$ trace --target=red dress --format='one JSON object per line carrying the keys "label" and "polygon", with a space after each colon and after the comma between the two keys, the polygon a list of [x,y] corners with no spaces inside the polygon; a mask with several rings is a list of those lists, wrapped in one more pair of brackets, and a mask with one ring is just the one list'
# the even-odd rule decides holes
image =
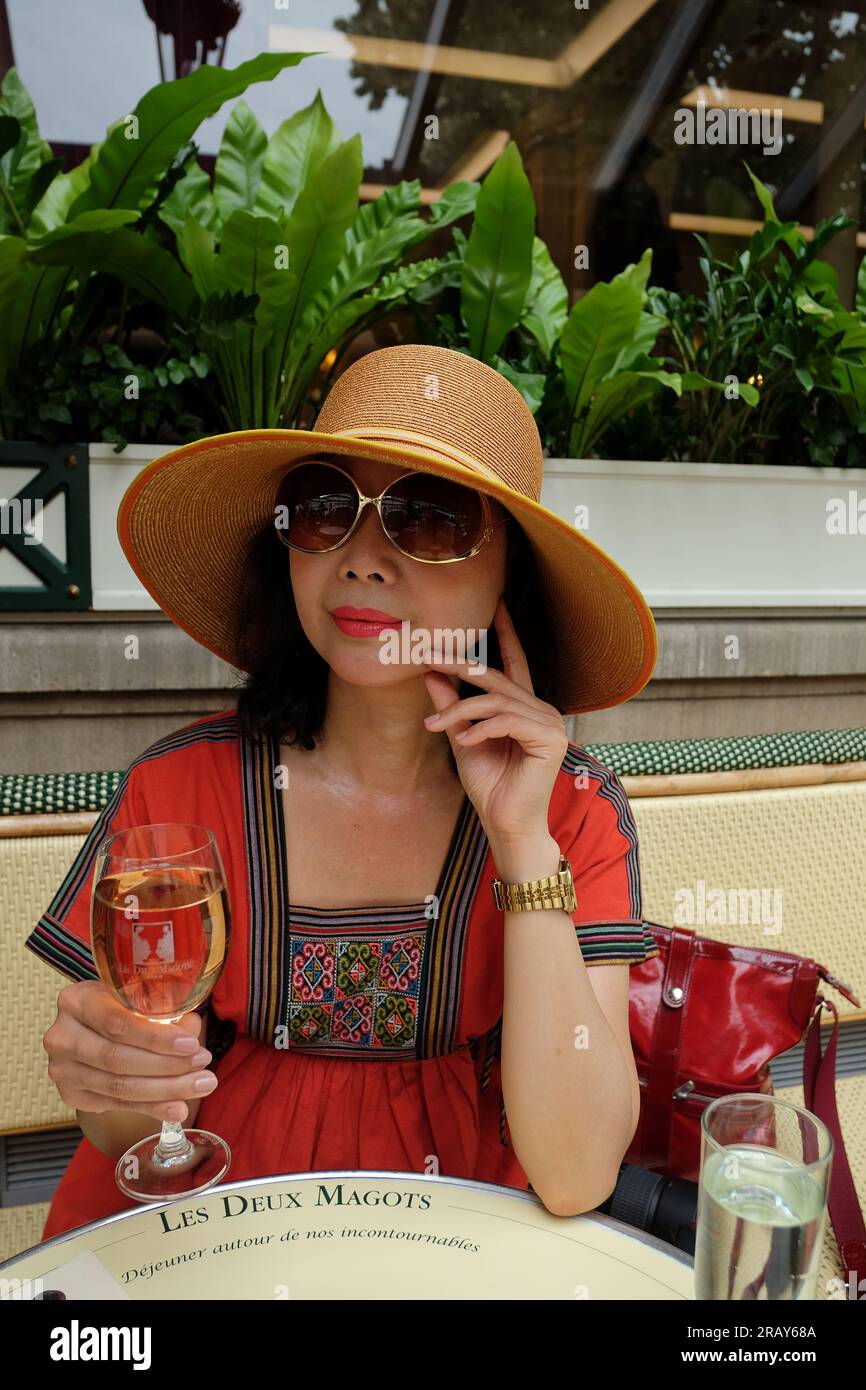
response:
{"label": "red dress", "polygon": [[[232,710],[202,718],[156,741],[133,760],[79,852],[56,896],[24,943],[71,980],[98,978],[90,949],[89,914],[95,851],[106,834],[137,824],[187,820],[214,829],[226,872],[231,918],[228,960],[207,1005],[207,1041],[219,1085],[201,1103],[195,1124],[220,1134],[230,1145],[233,1160],[225,1181],[328,1169],[377,1169],[441,1173],[527,1189],[530,1185],[511,1147],[500,1087],[499,1042],[503,997],[503,917],[491,899],[495,867],[476,810],[465,795],[435,893],[420,903],[390,907],[320,908],[291,904],[286,879],[286,829],[277,740],[243,738]],[[642,917],[637,833],[629,805],[617,776],[575,744],[570,743],[550,799],[549,829],[572,864],[578,904],[573,916],[585,964],[636,963],[658,953]],[[115,1187],[113,1160],[82,1140],[54,1194],[42,1239],[136,1205]]]}

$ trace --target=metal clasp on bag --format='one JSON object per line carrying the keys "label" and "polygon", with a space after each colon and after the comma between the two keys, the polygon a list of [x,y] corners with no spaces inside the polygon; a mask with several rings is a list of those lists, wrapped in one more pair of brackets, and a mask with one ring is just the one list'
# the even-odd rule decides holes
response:
{"label": "metal clasp on bag", "polygon": [[677,1100],[687,1098],[690,1093],[695,1090],[695,1084],[693,1080],[689,1079],[673,1091],[672,1095],[672,1099]]}
{"label": "metal clasp on bag", "polygon": [[717,1097],[709,1093],[696,1090],[694,1080],[690,1079],[676,1088],[672,1094],[672,1100],[682,1100],[691,1098],[706,1102],[708,1104],[713,1102]]}
{"label": "metal clasp on bag", "polygon": [[822,970],[821,973],[826,982],[841,992],[854,1002],[857,1007],[861,1007],[859,1001],[854,994],[853,987],[840,979],[834,975]]}

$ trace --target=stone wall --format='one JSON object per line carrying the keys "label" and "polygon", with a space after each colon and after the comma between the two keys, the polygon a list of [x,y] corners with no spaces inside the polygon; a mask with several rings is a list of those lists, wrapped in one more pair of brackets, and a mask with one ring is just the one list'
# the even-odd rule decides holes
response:
{"label": "stone wall", "polygon": [[[137,612],[123,614],[5,615],[0,623],[0,772],[121,770],[153,740],[204,714],[233,707],[242,677],[159,614]],[[749,612],[741,616],[687,611],[658,613],[659,657],[655,674],[642,693],[622,706],[570,719],[570,735],[580,743],[710,736],[866,726],[866,611]]]}

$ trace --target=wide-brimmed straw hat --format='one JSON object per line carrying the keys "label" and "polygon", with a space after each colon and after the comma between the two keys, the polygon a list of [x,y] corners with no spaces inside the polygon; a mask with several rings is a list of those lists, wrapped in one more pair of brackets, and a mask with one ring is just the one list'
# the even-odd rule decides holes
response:
{"label": "wide-brimmed straw hat", "polygon": [[323,453],[359,456],[440,475],[483,492],[500,503],[522,527],[534,554],[555,638],[561,683],[558,706],[564,714],[612,707],[634,697],[650,680],[658,654],[653,614],[639,590],[617,563],[589,538],[539,503],[544,461],[535,419],[518,391],[495,369],[466,354],[429,345],[407,344],[376,350],[358,359],[338,377],[323,403],[314,429],[251,429],[211,436],[174,449],[145,466],[128,488],[118,510],[117,529],[123,551],[145,588],[175,624],[238,670],[251,670],[238,648],[237,620],[250,546],[265,522],[274,522],[276,492],[285,473],[308,455]]}

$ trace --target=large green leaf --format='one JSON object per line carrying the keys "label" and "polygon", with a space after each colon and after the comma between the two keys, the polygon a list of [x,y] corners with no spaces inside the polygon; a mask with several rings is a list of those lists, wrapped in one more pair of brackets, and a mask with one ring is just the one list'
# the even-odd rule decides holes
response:
{"label": "large green leaf", "polygon": [[432,233],[470,210],[473,206],[479,185],[464,183],[452,185],[432,207],[430,220],[426,221],[419,216],[421,189],[420,181],[416,179],[389,186],[380,195],[361,206],[346,233],[346,249],[333,278],[308,309],[309,327],[315,333],[328,314],[359,292],[374,284],[381,270],[394,264],[409,249],[428,238]]}
{"label": "large green leaf", "polygon": [[221,287],[259,296],[255,322],[261,328],[270,328],[278,317],[285,313],[296,287],[297,273],[281,264],[278,248],[286,244],[286,227],[273,219],[239,208],[231,215],[222,232],[219,254]]}
{"label": "large green leaf", "polygon": [[455,248],[439,259],[432,262],[433,268],[431,273],[418,285],[411,289],[410,298],[413,304],[423,305],[432,303],[447,289],[459,289],[463,260],[463,255]]}
{"label": "large green leaf", "polygon": [[430,205],[430,224],[433,229],[445,226],[473,211],[476,207],[481,186],[479,182],[462,180],[446,186],[439,199]]}
{"label": "large green leaf", "polygon": [[[41,235],[31,236],[27,245],[34,251],[49,246],[59,245],[70,242],[83,233],[88,234],[103,232],[110,232],[139,220],[142,215],[137,210],[120,208],[116,209],[97,209],[84,213],[67,223]],[[58,258],[52,263],[61,263]]]}
{"label": "large green leaf", "polygon": [[213,195],[221,219],[226,222],[237,208],[251,210],[255,205],[264,157],[268,142],[265,132],[247,103],[241,99],[235,104],[226,125],[215,165]]}
{"label": "large green leaf", "polygon": [[821,220],[816,225],[813,237],[805,244],[804,253],[807,259],[811,260],[833,239],[845,230],[859,225],[857,219],[851,218],[843,211],[839,211],[829,217]]}
{"label": "large green leaf", "polygon": [[860,320],[858,316],[840,307],[835,314],[833,325],[834,330],[843,333],[838,345],[840,350],[849,351],[866,352],[866,325]]}
{"label": "large green leaf", "polygon": [[655,345],[659,335],[666,324],[665,319],[644,309],[641,314],[632,344],[624,349],[615,363],[614,370],[634,368],[639,358],[650,352]]}
{"label": "large green leaf", "polygon": [[666,388],[672,390],[678,397],[681,393],[681,379],[678,374],[661,371],[623,371],[599,384],[594,393],[591,405],[585,417],[575,422],[570,441],[570,455],[577,458],[584,457],[592,446],[616,419],[652,397],[658,390]]}
{"label": "large green leaf", "polygon": [[13,165],[9,162],[19,155],[23,143],[21,126],[17,119],[11,116],[0,114],[0,234],[17,233],[25,236],[26,229],[22,212],[13,194],[11,183]]}
{"label": "large green leaf", "polygon": [[[472,212],[475,208],[481,185],[477,182],[460,181],[446,187],[438,200],[429,206],[429,220],[421,222],[419,228],[414,231],[404,248],[406,250],[427,239],[430,235]],[[454,235],[459,235],[459,229],[455,229]]]}
{"label": "large green leaf", "polygon": [[[361,204],[346,233],[346,243],[347,249],[370,241],[384,229],[393,229],[409,222],[412,233],[420,227],[428,235],[430,228],[417,215],[420,208],[421,192],[420,179],[409,181],[403,181],[385,188],[380,195]],[[395,238],[394,244],[400,251],[406,243],[399,234]]]}
{"label": "large green leaf", "polygon": [[284,263],[287,233],[285,224],[238,207],[225,224],[216,261],[220,283],[229,292],[258,297],[254,323],[235,322],[229,339],[219,348],[216,367],[231,380],[230,397],[239,413],[238,427],[260,428],[276,424],[274,399],[279,383],[279,361],[269,346],[274,323],[284,318],[297,286],[297,273]]}
{"label": "large green leaf", "polygon": [[[682,388],[684,392],[702,391],[709,388],[723,394],[728,388],[729,383],[715,381],[696,371],[690,370],[682,373]],[[754,387],[745,382],[739,382],[738,387],[738,397],[751,407],[758,406],[760,399],[760,392]]]}
{"label": "large green leaf", "polygon": [[744,160],[743,162],[764,213],[765,225],[754,234],[749,247],[751,262],[755,263],[764,258],[782,240],[796,254],[801,254],[806,245],[806,239],[796,222],[781,223],[775,210],[771,192],[753,172]]}
{"label": "large green leaf", "polygon": [[646,248],[638,262],[629,264],[613,278],[612,283],[626,283],[637,289],[642,296],[646,294],[652,262],[652,248]]}
{"label": "large green leaf", "polygon": [[764,212],[765,221],[778,223],[779,219],[775,210],[771,193],[767,187],[753,172],[747,163],[743,161],[745,167],[759,201]]}
{"label": "large green leaf", "polygon": [[833,309],[815,300],[803,285],[795,290],[794,299],[795,303],[802,313],[816,316],[821,319],[828,320],[834,317]]}
{"label": "large green leaf", "polygon": [[221,292],[224,287],[221,277],[219,259],[216,254],[215,237],[211,230],[190,215],[176,232],[178,253],[183,264],[192,278],[196,292],[203,301],[211,294]]}
{"label": "large green leaf", "polygon": [[46,161],[38,167],[31,177],[27,188],[23,191],[20,208],[25,226],[29,228],[33,211],[44,195],[52,182],[62,172],[63,160],[59,156]]}
{"label": "large green leaf", "polygon": [[176,236],[180,234],[189,216],[215,234],[220,229],[222,220],[213,195],[210,178],[192,153],[185,162],[183,175],[174,186],[168,197],[161,203],[159,217],[174,231]]}
{"label": "large green leaf", "polygon": [[783,242],[796,252],[804,239],[798,229],[796,222],[787,222],[769,221],[755,232],[750,239],[748,251],[748,265],[757,265],[775,249],[779,242]]}
{"label": "large green leaf", "polygon": [[24,239],[18,236],[2,236],[0,240],[0,320],[4,328],[0,336],[0,384],[5,383],[8,373],[19,365],[30,346],[43,336],[43,326],[56,312],[70,273],[66,266],[34,265]]}
{"label": "large green leaf", "polygon": [[856,288],[856,309],[861,318],[866,319],[866,256],[865,254],[860,263],[858,270]]}
{"label": "large green leaf", "polygon": [[497,370],[519,391],[530,410],[535,414],[540,407],[544,394],[546,378],[543,373],[522,372],[497,355],[492,359],[490,364]]}
{"label": "large green leaf", "polygon": [[520,322],[534,336],[544,359],[550,360],[555,344],[558,340],[568,316],[568,291],[562,276],[553,262],[546,244],[536,236],[533,243],[532,273]]}
{"label": "large green leaf", "polygon": [[[346,232],[357,212],[359,186],[363,170],[360,136],[356,135],[342,144],[310,175],[296,201],[288,226],[289,266],[294,275],[292,296],[287,306],[282,338],[284,359],[289,358],[293,333],[306,308],[333,275],[344,252]],[[293,357],[296,349],[293,344],[290,352]]]}
{"label": "large green leaf", "polygon": [[414,241],[419,227],[424,235],[429,235],[429,226],[414,214],[420,204],[420,181],[413,180],[388,187],[380,196],[360,206],[346,232],[344,252],[331,279],[307,306],[298,330],[303,335],[315,337],[328,316],[352,297],[374,284],[383,269],[398,261],[406,247]]}
{"label": "large green leaf", "polygon": [[[85,215],[73,225],[59,228],[29,242],[19,236],[0,238],[0,321],[3,325],[0,376],[4,382],[9,371],[21,363],[27,351],[36,340],[49,334],[53,325],[59,323],[59,313],[70,285],[75,280],[74,267],[88,262],[78,260],[83,238],[95,241],[139,216],[134,210],[99,210]],[[172,258],[167,257],[169,278],[180,270]]]}
{"label": "large green leaf", "polygon": [[[58,228],[30,250],[30,261],[36,265],[59,265],[109,274],[135,289],[148,300],[181,315],[187,311],[193,296],[193,286],[174,256],[147,237],[120,226],[112,230],[95,229],[87,224],[105,217],[106,209],[97,209],[90,213],[83,213],[66,228]],[[115,214],[133,210],[114,209]]]}
{"label": "large green leaf", "polygon": [[510,141],[485,178],[477,198],[474,220],[465,255],[461,283],[461,309],[468,332],[470,350],[475,357],[486,362],[497,353],[506,335],[519,320],[531,279],[535,216],[535,201],[516,144]]}
{"label": "large green leaf", "polygon": [[633,347],[642,312],[642,294],[628,279],[616,277],[612,282],[598,282],[573,307],[559,341],[559,356],[562,367],[570,418],[576,421],[588,408],[592,394],[613,369],[624,350]]}
{"label": "large green leaf", "polygon": [[329,350],[338,345],[365,319],[371,320],[389,306],[405,299],[441,270],[441,261],[435,257],[427,260],[412,262],[384,275],[369,293],[354,297],[334,308],[297,358],[296,381],[289,395],[286,418],[287,423],[294,420],[293,404],[300,400],[310,376],[318,367]]}
{"label": "large green leaf", "polygon": [[42,165],[52,159],[51,147],[39,134],[33,103],[15,68],[10,68],[5,74],[0,91],[0,116],[16,121],[18,126],[17,138],[4,151],[0,160],[0,202],[4,215],[0,216],[0,229],[11,230],[14,224],[25,221],[27,193],[34,175]]}
{"label": "large green leaf", "polygon": [[281,124],[270,139],[262,162],[261,175],[254,210],[273,217],[291,213],[300,194],[308,180],[340,145],[341,139],[317,89],[314,100]]}
{"label": "large green leaf", "polygon": [[32,236],[42,235],[65,223],[73,205],[89,185],[91,164],[100,146],[92,146],[91,152],[80,164],[67,173],[61,173],[53,180],[34,209],[30,219],[29,231]]}
{"label": "large green leaf", "polygon": [[156,85],[143,96],[133,113],[136,125],[127,116],[114,124],[90,165],[90,182],[71,208],[72,215],[98,207],[141,207],[151,199],[162,177],[178,151],[188,142],[202,121],[216,112],[226,101],[241,94],[252,83],[271,80],[286,67],[298,65],[309,53],[261,54],[231,70],[205,64],[188,76]]}

